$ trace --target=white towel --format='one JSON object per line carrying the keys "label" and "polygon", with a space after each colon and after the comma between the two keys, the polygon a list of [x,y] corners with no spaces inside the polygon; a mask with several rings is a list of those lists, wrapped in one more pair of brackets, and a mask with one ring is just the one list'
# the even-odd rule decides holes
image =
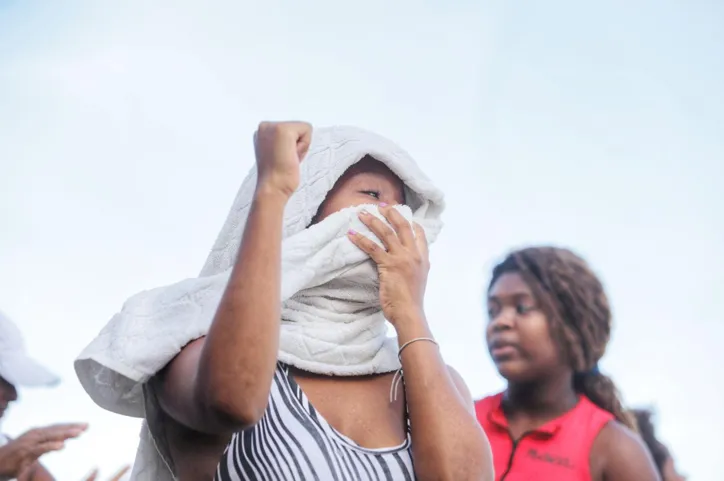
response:
{"label": "white towel", "polygon": [[[320,374],[342,376],[375,374],[394,371],[400,368],[395,340],[387,337],[385,320],[380,308],[378,275],[374,263],[346,237],[351,228],[379,242],[357,217],[362,208],[383,220],[376,206],[368,205],[345,209],[330,216],[321,222],[289,238],[283,244],[282,272],[287,279],[282,282],[282,322],[280,331],[279,360],[303,370]],[[399,205],[398,210],[411,222],[414,216],[409,207]]]}
{"label": "white towel", "polygon": [[[349,228],[371,235],[357,218],[360,207],[346,209],[309,228],[310,222],[333,185],[349,167],[368,154],[386,164],[405,183],[408,208],[400,206],[399,211],[409,220],[414,220],[424,226],[429,242],[434,241],[442,225],[439,217],[443,207],[443,197],[407,154],[390,141],[372,133],[351,126],[315,130],[309,152],[301,165],[301,184],[285,208],[282,254],[282,317],[279,359],[302,369],[323,374],[358,375],[393,371],[399,367],[394,340],[388,338],[379,304],[377,275],[372,261],[345,237]],[[241,185],[231,210],[199,277],[185,280],[173,285],[142,292],[131,298],[76,360],[75,368],[82,385],[98,405],[113,412],[138,417],[148,416],[149,405],[144,406],[143,385],[175,356],[189,342],[206,334],[224,289],[238,249],[256,184],[256,173],[254,169]],[[155,440],[144,427],[132,478],[137,481],[171,479],[150,446]],[[367,206],[376,215],[380,216],[373,206]]]}

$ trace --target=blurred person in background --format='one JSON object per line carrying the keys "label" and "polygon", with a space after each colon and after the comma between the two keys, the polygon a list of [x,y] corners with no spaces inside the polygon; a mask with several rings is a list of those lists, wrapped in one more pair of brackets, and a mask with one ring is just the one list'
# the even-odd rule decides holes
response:
{"label": "blurred person in background", "polygon": [[[51,481],[55,479],[39,461],[40,457],[50,452],[63,449],[66,441],[79,436],[87,429],[87,424],[74,423],[49,426],[32,429],[13,439],[2,433],[0,428],[0,481],[16,480],[21,481]],[[20,330],[6,315],[0,312],[0,424],[9,405],[18,399],[17,387],[53,387],[59,383],[59,378],[29,356],[26,351]],[[127,468],[120,472],[110,481],[118,481]],[[85,481],[94,481],[97,475],[94,471]]]}
{"label": "blurred person in background", "polygon": [[487,294],[488,320],[486,332],[488,350],[500,374],[508,383],[506,391],[476,402],[476,414],[491,443],[497,481],[532,479],[563,481],[656,481],[660,478],[650,454],[635,431],[635,420],[623,407],[613,381],[599,371],[598,364],[608,344],[611,330],[611,310],[602,284],[583,259],[567,249],[548,247],[531,247],[513,252],[494,268]]}
{"label": "blurred person in background", "polygon": [[662,442],[657,439],[655,427],[652,421],[653,414],[651,410],[645,409],[634,409],[632,412],[636,419],[640,434],[648,448],[661,475],[663,481],[686,481],[687,477],[678,472],[673,458],[668,448]]}

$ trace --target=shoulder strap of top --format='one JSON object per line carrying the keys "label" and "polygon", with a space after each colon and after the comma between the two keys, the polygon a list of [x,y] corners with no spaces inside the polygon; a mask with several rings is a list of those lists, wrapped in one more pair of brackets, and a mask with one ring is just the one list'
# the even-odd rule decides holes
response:
{"label": "shoulder strap of top", "polygon": [[404,415],[405,417],[406,427],[408,436],[412,435],[411,434],[411,425],[409,413],[409,406],[407,402],[405,379],[403,375],[401,378],[401,383],[403,391],[403,397],[405,405]]}
{"label": "shoulder strap of top", "polygon": [[586,420],[585,424],[580,423],[587,427],[586,435],[582,440],[583,444],[582,448],[585,455],[589,458],[594,443],[601,431],[611,422],[617,422],[615,416],[611,413],[603,409],[596,405],[586,397],[582,396],[578,406],[579,412],[578,416],[581,421]]}

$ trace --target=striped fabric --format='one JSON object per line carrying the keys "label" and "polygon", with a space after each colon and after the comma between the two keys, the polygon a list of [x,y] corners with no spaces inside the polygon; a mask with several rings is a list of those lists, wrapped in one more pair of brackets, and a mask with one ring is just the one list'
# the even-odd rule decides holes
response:
{"label": "striped fabric", "polygon": [[316,411],[290,375],[287,366],[279,364],[273,380],[268,407],[264,416],[255,427],[234,435],[218,467],[215,481],[415,481],[409,437],[403,444],[393,448],[369,449],[361,447],[328,424]]}

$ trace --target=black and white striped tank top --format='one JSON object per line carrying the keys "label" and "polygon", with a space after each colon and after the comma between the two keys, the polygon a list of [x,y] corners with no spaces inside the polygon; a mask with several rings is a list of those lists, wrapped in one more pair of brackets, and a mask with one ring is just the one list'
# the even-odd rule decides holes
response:
{"label": "black and white striped tank top", "polygon": [[409,430],[405,443],[392,448],[372,449],[363,448],[328,424],[314,408],[290,375],[288,366],[279,363],[271,387],[268,407],[263,417],[254,427],[234,435],[225,452],[217,469],[215,481],[415,481],[412,461]]}

